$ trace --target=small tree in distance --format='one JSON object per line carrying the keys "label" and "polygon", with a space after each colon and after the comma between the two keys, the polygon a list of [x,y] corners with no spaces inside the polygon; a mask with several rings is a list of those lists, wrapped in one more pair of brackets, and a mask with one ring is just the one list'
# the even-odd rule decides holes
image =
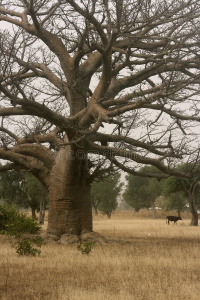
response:
{"label": "small tree in distance", "polygon": [[165,210],[168,211],[172,210],[176,210],[177,212],[178,217],[181,217],[181,211],[185,211],[185,207],[188,202],[183,192],[170,193],[170,194],[167,193],[162,191],[162,195],[160,196],[156,199],[156,203],[160,208]]}
{"label": "small tree in distance", "polygon": [[110,218],[112,213],[117,207],[118,205],[117,198],[121,190],[122,185],[123,185],[120,181],[120,173],[116,173],[113,175],[111,175],[107,177],[104,181],[98,182],[100,181],[92,183],[91,193],[93,198],[96,198],[96,201],[98,201],[98,208],[102,213],[107,215],[109,219]]}
{"label": "small tree in distance", "polygon": [[41,217],[39,218],[40,223],[43,223],[43,217],[44,211],[41,212],[41,204],[43,203],[47,204],[48,196],[47,190],[44,187],[32,174],[25,172],[17,172],[14,170],[10,171],[5,171],[0,174],[0,195],[1,199],[5,202],[9,204],[15,204],[19,207],[27,208],[31,207],[32,218],[36,220],[36,210],[40,211]]}
{"label": "small tree in distance", "polygon": [[[190,211],[192,216],[191,221],[191,226],[198,226],[198,219],[197,206],[199,202],[200,194],[200,167],[198,164],[194,171],[194,176],[191,178],[183,178],[175,177],[173,176],[167,179],[165,185],[165,194],[169,196],[176,197],[176,192],[178,196],[183,195],[183,199],[186,198],[189,205]],[[190,164],[182,164],[177,168],[185,170],[189,170],[194,167]]]}
{"label": "small tree in distance", "polygon": [[30,207],[31,207],[32,215],[33,218],[36,219],[36,211],[39,212],[39,223],[42,224],[44,223],[44,219],[45,211],[47,205],[48,199],[48,192],[42,184],[33,175],[26,172],[24,175],[25,177],[23,183],[23,189],[27,198],[27,202]]}
{"label": "small tree in distance", "polygon": [[16,172],[15,170],[11,170],[9,171],[1,172],[0,175],[0,198],[5,202],[10,205],[15,204],[20,207],[24,207],[26,208],[28,207],[27,198],[22,187],[23,183],[22,182],[24,179],[24,174],[20,172]]}
{"label": "small tree in distance", "polygon": [[[147,177],[135,176],[131,175],[126,175],[126,179],[128,183],[126,187],[126,189],[123,195],[124,201],[125,201],[131,206],[135,209],[136,212],[139,212],[140,209],[145,208],[151,208],[152,212],[153,218],[156,218],[155,203],[156,198],[161,194],[161,183],[156,179],[151,178]],[[153,173],[154,170],[153,167],[147,167],[147,166],[140,169],[140,172],[147,175],[148,176],[149,173]]]}

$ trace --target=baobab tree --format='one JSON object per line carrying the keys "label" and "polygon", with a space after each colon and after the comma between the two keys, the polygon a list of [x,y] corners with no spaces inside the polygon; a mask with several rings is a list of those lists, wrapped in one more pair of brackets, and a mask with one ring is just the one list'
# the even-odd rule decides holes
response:
{"label": "baobab tree", "polygon": [[196,128],[200,122],[198,95],[199,91],[199,47],[199,24],[200,4],[198,0],[124,1],[120,0],[107,1],[93,0],[68,1],[62,0],[16,0],[10,1],[0,0],[1,48],[0,82],[1,100],[0,114],[1,118],[1,139],[0,158],[7,162],[2,165],[1,170],[14,168],[30,170],[49,190],[49,215],[47,235],[59,239],[63,234],[82,237],[87,233],[92,232],[91,204],[90,195],[91,170],[90,155],[104,157],[115,166],[136,175],[138,165],[152,165],[163,172],[164,177],[172,175],[186,176],[183,172],[179,171],[174,168],[178,160],[185,158],[192,162],[198,159],[196,152],[198,141]]}

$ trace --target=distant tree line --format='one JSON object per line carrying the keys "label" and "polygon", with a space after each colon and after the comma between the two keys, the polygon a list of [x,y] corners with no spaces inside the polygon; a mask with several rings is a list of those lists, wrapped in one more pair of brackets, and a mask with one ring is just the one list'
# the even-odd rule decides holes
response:
{"label": "distant tree line", "polygon": [[[13,170],[2,172],[0,174],[0,198],[2,202],[9,204],[16,204],[20,208],[30,208],[32,213],[32,218],[36,220],[36,212],[39,212],[39,219],[40,223],[43,223],[44,215],[44,211],[47,206],[48,199],[48,195],[47,191],[44,187],[32,174],[25,172],[20,172]],[[96,214],[98,214],[98,211],[106,215],[110,218],[112,213],[116,209],[118,205],[117,198],[121,190],[122,183],[120,183],[120,173],[114,172],[107,175],[102,178],[97,177],[92,185],[91,192],[92,205]]]}
{"label": "distant tree line", "polygon": [[172,176],[166,179],[160,180],[154,178],[148,177],[151,173],[155,172],[154,167],[150,166],[141,167],[140,172],[142,173],[146,173],[147,177],[142,177],[130,175],[130,174],[126,176],[127,184],[126,189],[123,195],[123,200],[131,206],[138,212],[141,208],[151,208],[154,219],[156,216],[155,207],[156,205],[166,210],[177,210],[178,217],[185,208],[188,204],[192,216],[191,221],[191,225],[198,226],[198,215],[197,210],[200,209],[200,166],[196,164],[195,169],[192,164],[182,164],[177,167],[177,170],[181,170],[188,173],[192,172],[193,176],[187,178]]}
{"label": "distant tree line", "polygon": [[[167,211],[172,210],[177,210],[177,214],[180,218],[181,213],[188,204],[191,214],[191,225],[198,226],[198,215],[197,210],[200,209],[200,165],[197,163],[195,167],[191,164],[182,164],[177,167],[177,171],[183,171],[189,174],[191,172],[192,176],[186,178],[173,176],[163,179],[159,178],[160,173],[155,167],[151,166],[141,167],[138,172],[146,176],[127,175],[126,178],[127,183],[125,191],[122,196],[124,202],[128,204],[138,212],[144,208],[151,209],[153,218],[156,218],[156,206]],[[26,172],[18,172],[13,170],[0,173],[0,199],[9,204],[14,203],[20,207],[31,208],[33,218],[36,219],[36,211],[40,212],[39,219],[43,224],[44,214],[48,199],[47,192],[43,185],[32,175]],[[120,172],[114,171],[104,177],[95,179],[91,187],[91,201],[95,214],[98,214],[98,211],[106,215],[110,218],[113,212],[118,207],[118,199],[123,185],[120,181]],[[151,177],[151,174],[157,174],[157,178]]]}

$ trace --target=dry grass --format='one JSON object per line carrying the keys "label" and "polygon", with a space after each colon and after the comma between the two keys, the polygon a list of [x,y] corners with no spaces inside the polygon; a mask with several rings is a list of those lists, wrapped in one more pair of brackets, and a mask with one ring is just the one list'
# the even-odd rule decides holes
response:
{"label": "dry grass", "polygon": [[152,220],[141,215],[118,213],[109,220],[101,216],[95,217],[94,224],[94,230],[111,239],[110,243],[96,246],[91,254],[86,256],[77,251],[75,244],[67,246],[55,244],[47,244],[43,246],[41,257],[19,257],[9,245],[9,240],[2,236],[0,238],[1,245],[0,252],[0,299],[9,300],[35,299],[62,300],[83,300],[87,299],[104,300],[131,300],[136,299],[153,300],[170,299],[195,300],[199,299],[200,281],[200,262],[199,258],[200,238],[200,228],[189,226],[190,220],[179,221],[177,226],[173,224],[169,226],[165,223],[165,219]]}

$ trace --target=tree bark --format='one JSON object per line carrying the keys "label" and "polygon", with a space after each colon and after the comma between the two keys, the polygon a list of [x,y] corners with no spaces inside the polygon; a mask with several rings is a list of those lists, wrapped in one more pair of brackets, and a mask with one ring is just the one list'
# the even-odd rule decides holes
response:
{"label": "tree bark", "polygon": [[86,154],[75,146],[69,146],[60,149],[56,157],[55,162],[50,177],[49,200],[49,217],[48,222],[47,235],[56,237],[54,239],[59,239],[64,234],[68,234],[80,236],[83,233],[92,232],[92,214],[90,192],[90,186],[87,185],[87,181],[89,173]]}

